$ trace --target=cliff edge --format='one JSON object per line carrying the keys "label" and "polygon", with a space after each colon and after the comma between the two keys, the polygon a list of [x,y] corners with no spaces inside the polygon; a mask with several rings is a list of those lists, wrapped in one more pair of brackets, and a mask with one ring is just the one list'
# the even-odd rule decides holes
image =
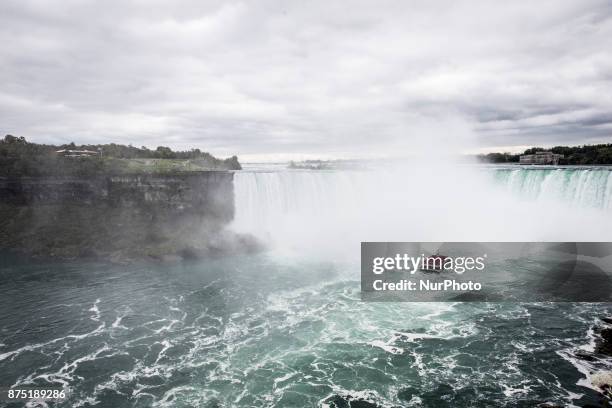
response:
{"label": "cliff edge", "polygon": [[203,256],[231,251],[252,249],[256,246],[250,238],[229,233],[225,227],[233,219],[234,207],[233,173],[229,171],[202,171],[160,175],[148,174],[69,177],[55,176],[25,177],[0,177],[0,248],[21,252],[31,256],[66,258],[86,257],[107,259],[118,262],[126,262],[136,259],[168,260]]}

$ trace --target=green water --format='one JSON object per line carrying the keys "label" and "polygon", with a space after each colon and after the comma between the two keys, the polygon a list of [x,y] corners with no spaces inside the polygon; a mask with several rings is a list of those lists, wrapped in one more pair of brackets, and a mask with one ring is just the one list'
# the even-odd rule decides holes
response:
{"label": "green water", "polygon": [[110,266],[103,264],[79,263],[41,264],[3,256],[0,305],[2,309],[0,347],[0,384],[67,385],[72,396],[58,406],[109,407],[171,406],[176,407],[285,407],[350,406],[533,406],[544,402],[585,404],[600,401],[597,392],[577,384],[583,377],[573,353],[593,341],[589,329],[611,310],[606,305],[581,304],[510,304],[368,303],[359,301],[359,284],[354,278],[354,265],[287,259],[265,254],[171,265]]}

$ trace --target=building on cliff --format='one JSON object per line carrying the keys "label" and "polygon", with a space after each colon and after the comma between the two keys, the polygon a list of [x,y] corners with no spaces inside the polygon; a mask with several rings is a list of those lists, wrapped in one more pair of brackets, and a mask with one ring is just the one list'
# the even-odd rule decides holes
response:
{"label": "building on cliff", "polygon": [[549,151],[543,151],[539,152],[534,153],[536,154],[521,155],[519,159],[519,163],[522,164],[550,165],[556,165],[559,163],[559,159],[564,158],[564,155],[560,154],[556,154]]}
{"label": "building on cliff", "polygon": [[64,157],[82,157],[97,156],[101,155],[101,151],[81,150],[75,150],[63,149],[61,150],[57,150],[56,153]]}

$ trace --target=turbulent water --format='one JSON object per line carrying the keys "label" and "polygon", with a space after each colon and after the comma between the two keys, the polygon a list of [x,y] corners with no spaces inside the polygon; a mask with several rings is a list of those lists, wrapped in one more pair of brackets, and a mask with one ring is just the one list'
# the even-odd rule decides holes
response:
{"label": "turbulent water", "polygon": [[[390,236],[414,241],[432,227],[443,208],[452,207],[453,201],[423,203],[423,190],[405,195],[408,185],[399,185],[391,173],[350,172],[264,171],[241,171],[235,175],[236,218],[232,228],[254,234],[269,244],[268,252],[168,265],[111,266],[99,263],[38,263],[3,255],[0,267],[0,385],[64,384],[72,390],[69,399],[59,406],[106,407],[349,407],[440,407],[483,406],[531,407],[547,402],[564,406],[602,405],[601,395],[591,385],[590,372],[609,368],[610,361],[594,355],[594,327],[603,325],[599,318],[612,312],[605,304],[361,303],[358,276],[359,239]],[[605,226],[611,214],[611,172],[600,168],[584,170],[488,168],[478,170],[478,181],[468,185],[469,195],[453,198],[459,213],[469,215],[469,225],[477,224],[473,237],[492,227],[488,218],[475,218],[489,206],[510,201],[512,208],[525,206],[527,212],[553,207],[557,216],[595,219]],[[449,186],[450,191],[466,191],[464,186]],[[508,216],[524,216],[520,210]]]}

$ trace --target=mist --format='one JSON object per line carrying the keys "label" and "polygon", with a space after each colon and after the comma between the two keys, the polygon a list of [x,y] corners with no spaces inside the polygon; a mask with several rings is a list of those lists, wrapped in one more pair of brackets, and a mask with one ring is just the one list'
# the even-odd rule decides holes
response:
{"label": "mist", "polygon": [[[510,182],[496,180],[494,176],[500,168],[471,164],[457,164],[446,155],[436,156],[431,153],[419,155],[409,162],[381,166],[367,170],[329,171],[244,172],[235,174],[236,216],[232,227],[238,231],[252,233],[277,251],[313,256],[357,258],[360,241],[606,241],[612,226],[608,207],[612,202],[612,171],[607,175],[607,185],[598,187],[606,196],[601,207],[584,205],[577,210],[575,202],[564,201],[550,188],[534,195],[513,187]],[[513,172],[541,171],[514,167]],[[594,183],[586,178],[580,183]],[[584,189],[595,188],[587,185]]]}

